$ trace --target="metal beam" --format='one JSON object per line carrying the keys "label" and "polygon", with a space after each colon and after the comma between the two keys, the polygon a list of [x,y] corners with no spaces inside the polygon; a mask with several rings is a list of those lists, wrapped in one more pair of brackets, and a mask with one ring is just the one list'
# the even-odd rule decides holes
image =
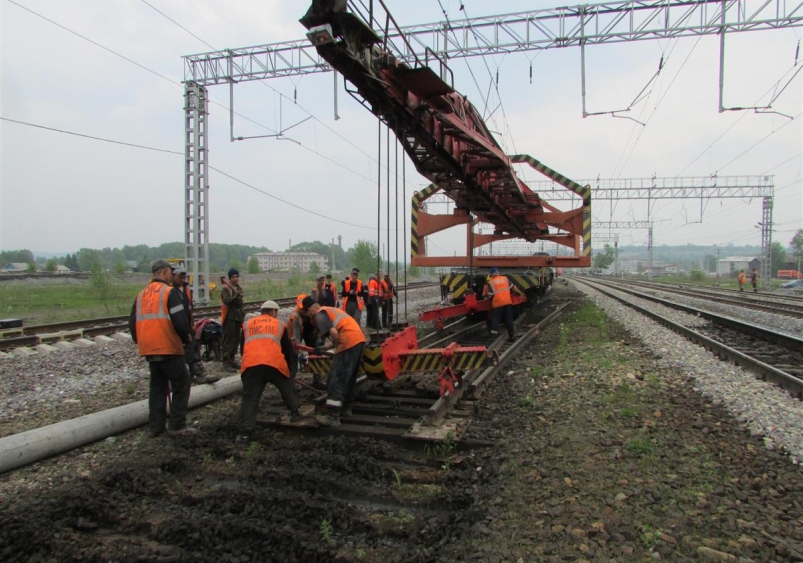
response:
{"label": "metal beam", "polygon": [[[578,183],[591,185],[592,197],[595,201],[606,200],[618,200],[693,199],[743,199],[772,197],[774,189],[774,176],[712,176],[710,177],[640,178],[633,179],[579,180]],[[548,201],[570,200],[574,195],[548,181],[525,182],[534,191]]]}
{"label": "metal beam", "polygon": [[[388,45],[398,45],[401,49],[396,55],[407,62],[426,57],[428,50],[442,55],[447,59],[632,41],[700,36],[803,26],[803,3],[784,0],[633,0],[528,11],[510,14],[470,18],[402,27],[399,33],[388,33]],[[327,72],[332,69],[318,54],[307,38],[295,40],[184,56],[184,81],[207,85]]]}

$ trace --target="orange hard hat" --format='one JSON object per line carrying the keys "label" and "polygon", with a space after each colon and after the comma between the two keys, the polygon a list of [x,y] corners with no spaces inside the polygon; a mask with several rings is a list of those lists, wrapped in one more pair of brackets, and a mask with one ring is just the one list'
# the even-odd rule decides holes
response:
{"label": "orange hard hat", "polygon": [[302,308],[303,304],[302,303],[303,301],[307,296],[308,295],[303,293],[298,295],[296,300],[296,304],[298,308]]}

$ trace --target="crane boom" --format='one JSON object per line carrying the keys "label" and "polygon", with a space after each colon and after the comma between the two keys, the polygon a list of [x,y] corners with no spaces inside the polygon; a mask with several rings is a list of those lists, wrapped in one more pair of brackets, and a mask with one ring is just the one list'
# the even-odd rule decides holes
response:
{"label": "crane boom", "polygon": [[[425,232],[417,232],[418,238],[460,224],[466,224],[469,230],[478,221],[493,224],[495,233],[476,239],[472,236],[471,248],[496,240],[518,238],[528,241],[552,240],[575,249],[575,255],[566,266],[586,266],[590,259],[590,189],[582,187],[526,155],[508,156],[500,147],[476,108],[444,78],[452,75],[450,69],[435,53],[428,50],[423,61],[417,57],[410,65],[392,53],[388,45],[386,30],[393,18],[387,13],[384,39],[351,10],[345,0],[314,0],[311,8],[300,21],[309,31],[308,35],[319,55],[356,88],[348,92],[392,130],[419,172],[456,204],[453,215],[422,221],[424,212],[413,210],[419,224],[426,223]],[[544,201],[518,177],[513,167],[514,160],[528,164],[581,197],[584,205],[571,211],[559,211]],[[413,265],[465,265],[462,260],[428,261],[420,254],[413,256]],[[547,265],[541,257],[520,265]],[[429,67],[430,60],[439,67],[440,75]],[[564,234],[550,233],[549,226],[559,228]]]}

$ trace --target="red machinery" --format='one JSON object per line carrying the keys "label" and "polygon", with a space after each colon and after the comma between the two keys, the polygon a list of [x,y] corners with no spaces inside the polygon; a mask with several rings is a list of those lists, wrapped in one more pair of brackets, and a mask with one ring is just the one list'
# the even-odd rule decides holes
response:
{"label": "red machinery", "polygon": [[[445,320],[451,318],[483,312],[490,312],[492,299],[486,299],[478,300],[474,292],[466,293],[462,303],[445,307],[441,307],[423,312],[419,316],[419,320],[424,322],[433,321],[437,330],[441,330],[444,326]],[[527,302],[526,297],[514,294],[511,294],[512,305],[517,306]]]}
{"label": "red machinery", "polygon": [[[505,155],[474,106],[441,77],[451,76],[451,69],[429,48],[423,61],[417,56],[389,13],[375,27],[386,29],[382,40],[366,22],[379,20],[375,13],[365,14],[363,19],[348,10],[346,0],[314,0],[311,8],[300,21],[309,31],[308,35],[321,57],[356,87],[350,94],[392,129],[419,172],[433,183],[413,197],[411,252],[413,266],[487,267],[588,267],[591,259],[591,188],[578,185],[528,155]],[[568,211],[560,211],[543,200],[519,179],[513,168],[513,163],[525,163],[582,197],[582,207]],[[574,256],[472,256],[474,248],[496,241],[520,237],[528,242],[547,240],[575,249]],[[424,237],[457,225],[467,225],[467,250],[465,256],[427,256]],[[435,215],[424,213],[421,208],[424,200],[440,190],[456,203],[452,215]],[[393,24],[404,44],[402,50],[389,45],[388,28]],[[474,234],[472,228],[478,221],[495,225],[494,234]],[[405,61],[393,54],[392,50],[406,53]],[[430,62],[440,68],[440,76],[428,66]],[[549,226],[559,229],[564,233],[549,233]]]}

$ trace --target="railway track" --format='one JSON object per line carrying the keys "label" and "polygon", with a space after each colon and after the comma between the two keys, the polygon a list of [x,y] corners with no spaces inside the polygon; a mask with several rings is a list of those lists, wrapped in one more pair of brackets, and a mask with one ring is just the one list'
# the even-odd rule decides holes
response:
{"label": "railway track", "polygon": [[[363,375],[358,381],[358,396],[352,408],[354,416],[341,419],[342,426],[338,429],[319,428],[312,420],[290,423],[283,406],[279,403],[267,407],[257,421],[264,426],[296,429],[309,431],[370,437],[403,442],[418,442],[453,441],[466,448],[476,444],[460,442],[471,422],[474,404],[482,394],[483,390],[516,354],[573,303],[574,299],[558,299],[553,296],[531,309],[527,309],[516,321],[517,339],[510,343],[505,332],[494,338],[489,335],[484,322],[469,324],[462,320],[447,327],[448,336],[431,334],[422,349],[443,348],[455,342],[462,347],[485,347],[499,358],[496,365],[467,370],[462,375],[462,381],[454,390],[441,396],[438,383],[439,371],[401,373],[391,382],[375,381]],[[302,390],[302,401],[312,405],[301,411],[310,416],[317,407],[325,403],[326,395]]]}
{"label": "railway track", "polygon": [[664,284],[631,280],[621,280],[617,279],[605,280],[599,279],[600,283],[607,283],[621,286],[636,287],[646,290],[652,290],[725,304],[790,317],[803,318],[803,298],[795,299],[793,295],[788,298],[782,296],[755,294],[746,292],[742,293],[737,290],[714,290],[689,286],[676,286]]}
{"label": "railway track", "polygon": [[[81,338],[93,338],[128,331],[128,316],[110,317],[63,322],[0,330],[0,352],[6,352],[16,348],[29,347],[56,342],[75,340]],[[194,311],[194,317],[199,318],[215,318],[220,316],[220,305],[215,305],[198,307]],[[282,308],[295,307],[295,297],[274,299]],[[246,313],[257,311],[264,300],[246,302],[244,306]],[[409,283],[406,287],[412,290],[436,286],[436,282]],[[396,288],[401,293],[407,290],[404,286],[400,286]]]}
{"label": "railway track", "polygon": [[[676,303],[599,280],[575,280],[575,282],[582,283],[648,316],[662,325],[696,343],[723,359],[730,361],[752,372],[760,378],[783,388],[798,399],[803,399],[803,340],[788,335],[688,306]],[[635,303],[625,295],[649,301],[706,319],[708,323],[693,329],[673,321],[654,311]]]}

